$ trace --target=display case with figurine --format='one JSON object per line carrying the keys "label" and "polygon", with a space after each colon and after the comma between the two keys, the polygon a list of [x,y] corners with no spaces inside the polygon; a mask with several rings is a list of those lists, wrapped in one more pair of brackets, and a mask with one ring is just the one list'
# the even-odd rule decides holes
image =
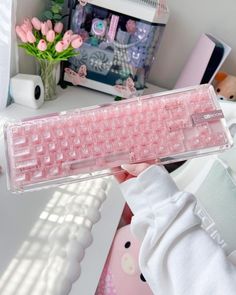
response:
{"label": "display case with figurine", "polygon": [[168,8],[163,0],[118,0],[114,1],[100,0],[78,1],[69,0],[70,9],[69,27],[75,34],[80,34],[83,40],[83,44],[78,50],[78,55],[70,59],[63,68],[63,82],[75,85],[80,85],[118,96],[128,98],[142,93],[144,89],[153,60],[159,47],[162,35],[169,16]]}

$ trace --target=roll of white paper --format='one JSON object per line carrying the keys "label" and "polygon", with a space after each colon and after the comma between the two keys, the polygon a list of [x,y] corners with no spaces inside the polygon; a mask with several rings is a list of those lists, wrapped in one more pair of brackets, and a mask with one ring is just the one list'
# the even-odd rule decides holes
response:
{"label": "roll of white paper", "polygon": [[40,76],[35,75],[17,74],[17,75],[11,78],[10,87],[10,94],[14,101],[16,103],[29,107],[36,109],[37,109],[43,104],[44,100],[44,89],[42,80]]}

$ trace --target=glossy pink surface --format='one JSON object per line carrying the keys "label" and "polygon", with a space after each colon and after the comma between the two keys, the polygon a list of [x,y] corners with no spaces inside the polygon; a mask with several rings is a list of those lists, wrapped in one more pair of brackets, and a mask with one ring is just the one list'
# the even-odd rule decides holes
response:
{"label": "glossy pink surface", "polygon": [[60,113],[10,124],[6,126],[5,131],[9,168],[10,185],[13,190],[21,189],[30,184],[34,184],[94,171],[106,169],[126,163],[140,162],[160,158],[165,162],[179,160],[194,156],[196,152],[200,154],[226,147],[230,144],[227,131],[219,116],[211,120],[206,120],[198,124],[194,123],[193,116],[204,114],[213,114],[218,108],[215,94],[210,86],[205,85],[190,89],[152,95],[123,101],[103,106]]}
{"label": "glossy pink surface", "polygon": [[95,295],[122,295],[126,294],[145,295],[151,295],[153,294],[140,270],[138,261],[139,257],[140,242],[131,234],[130,229],[130,224],[118,230],[115,237],[107,260]]}

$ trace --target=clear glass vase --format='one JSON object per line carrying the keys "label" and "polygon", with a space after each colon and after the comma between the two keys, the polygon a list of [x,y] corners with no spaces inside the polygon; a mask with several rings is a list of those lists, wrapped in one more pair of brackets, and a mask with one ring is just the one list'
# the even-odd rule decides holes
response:
{"label": "clear glass vase", "polygon": [[57,95],[57,71],[59,63],[59,62],[52,61],[46,60],[39,60],[40,70],[40,75],[42,79],[44,86],[44,100],[47,101],[56,99]]}

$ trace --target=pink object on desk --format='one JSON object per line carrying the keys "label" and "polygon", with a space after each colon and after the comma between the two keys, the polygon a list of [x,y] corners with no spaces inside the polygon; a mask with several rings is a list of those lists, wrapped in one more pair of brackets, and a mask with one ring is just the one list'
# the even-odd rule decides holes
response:
{"label": "pink object on desk", "polygon": [[[85,175],[88,173],[100,171],[96,176],[110,174],[110,169],[126,163],[144,162],[150,160],[160,159],[162,163],[166,163],[178,161],[203,154],[214,152],[230,147],[232,139],[226,125],[212,86],[208,85],[203,85],[184,89],[144,96],[110,104],[75,110],[38,117],[14,123],[10,123],[5,126],[5,134],[9,172],[9,183],[12,191],[19,191],[51,186],[73,181],[88,179],[96,175]],[[201,118],[199,122],[196,118],[197,114]]]}
{"label": "pink object on desk", "polygon": [[[228,45],[209,34],[202,34],[197,42],[190,55],[178,79],[174,88],[176,89],[186,87],[207,83],[211,83],[216,73],[221,66],[228,55],[231,49]],[[221,50],[214,50],[220,45]],[[206,77],[205,74],[209,71]]]}
{"label": "pink object on desk", "polygon": [[74,85],[78,85],[85,82],[86,81],[87,71],[87,67],[85,65],[81,65],[78,72],[76,72],[69,68],[65,68],[65,72],[67,75],[68,81],[72,83]]}
{"label": "pink object on desk", "polygon": [[139,295],[151,295],[153,294],[145,279],[140,270],[138,260],[139,262],[139,255],[140,243],[132,234],[130,230],[130,226],[128,225],[118,230],[115,237],[107,260],[96,292],[95,295],[123,295],[127,294],[132,295],[132,294]]}

